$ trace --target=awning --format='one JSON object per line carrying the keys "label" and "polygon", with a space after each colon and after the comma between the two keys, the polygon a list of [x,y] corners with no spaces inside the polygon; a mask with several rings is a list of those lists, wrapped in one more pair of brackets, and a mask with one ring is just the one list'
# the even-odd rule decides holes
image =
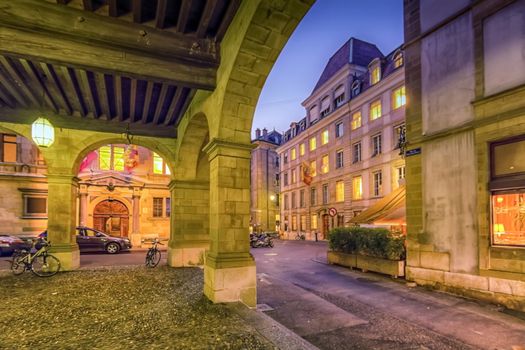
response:
{"label": "awning", "polygon": [[404,185],[401,186],[382,198],[355,217],[350,220],[350,223],[361,224],[394,225],[404,225],[406,222],[406,207],[405,203],[406,193],[406,189]]}

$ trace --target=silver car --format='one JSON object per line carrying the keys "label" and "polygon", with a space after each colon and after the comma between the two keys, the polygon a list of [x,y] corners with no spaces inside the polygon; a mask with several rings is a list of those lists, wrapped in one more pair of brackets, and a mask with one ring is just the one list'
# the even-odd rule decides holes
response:
{"label": "silver car", "polygon": [[28,249],[32,246],[30,244],[16,236],[3,234],[0,234],[0,256],[5,255],[10,255],[17,249]]}

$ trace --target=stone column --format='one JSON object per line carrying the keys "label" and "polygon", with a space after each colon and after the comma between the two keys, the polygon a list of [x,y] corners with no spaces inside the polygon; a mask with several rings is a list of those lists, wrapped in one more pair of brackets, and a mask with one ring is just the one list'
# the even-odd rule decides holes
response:
{"label": "stone column", "polygon": [[251,307],[256,307],[256,271],[255,262],[249,250],[250,190],[250,157],[252,145],[248,144],[241,144],[214,139],[203,149],[209,156],[210,168],[210,250],[206,255],[204,271],[204,293],[212,302],[231,302],[240,301]]}
{"label": "stone column", "polygon": [[76,242],[76,211],[77,183],[78,179],[72,175],[52,174],[47,174],[48,186],[48,240],[52,243],[51,252],[61,261],[61,270],[66,271],[77,269],[80,265],[80,256],[78,246]]}
{"label": "stone column", "polygon": [[80,210],[79,216],[80,226],[85,226],[87,225],[88,213],[88,196],[87,185],[80,185],[79,190],[79,195],[80,201],[79,212]]}
{"label": "stone column", "polygon": [[168,265],[174,267],[204,265],[204,259],[205,251],[209,249],[209,212],[210,208],[209,197],[209,182],[205,181],[190,180],[186,181],[177,181],[173,180],[169,185],[171,196],[170,238],[168,246]]}
{"label": "stone column", "polygon": [[141,193],[139,188],[133,188],[132,201],[132,214],[133,218],[132,225],[131,242],[134,248],[135,247],[141,246],[140,218],[140,203]]}

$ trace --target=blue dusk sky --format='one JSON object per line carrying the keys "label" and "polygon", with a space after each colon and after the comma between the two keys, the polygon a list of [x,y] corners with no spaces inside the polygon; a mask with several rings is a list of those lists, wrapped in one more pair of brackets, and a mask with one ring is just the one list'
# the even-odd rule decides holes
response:
{"label": "blue dusk sky", "polygon": [[257,128],[266,128],[270,131],[275,129],[280,132],[287,130],[291,122],[301,120],[305,115],[305,109],[300,105],[310,94],[330,57],[352,36],[375,44],[386,55],[402,44],[403,40],[403,0],[375,0],[371,1],[355,0],[317,0],[298,26],[281,53],[272,70],[264,86],[257,105],[254,118],[252,136]]}

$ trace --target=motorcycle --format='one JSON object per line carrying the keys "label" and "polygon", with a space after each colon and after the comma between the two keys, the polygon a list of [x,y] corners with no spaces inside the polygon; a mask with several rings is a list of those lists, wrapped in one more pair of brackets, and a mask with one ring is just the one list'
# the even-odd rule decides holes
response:
{"label": "motorcycle", "polygon": [[250,235],[250,245],[252,248],[265,247],[269,247],[273,248],[274,244],[273,243],[273,239],[271,236],[264,234],[257,234],[253,233],[251,234]]}

